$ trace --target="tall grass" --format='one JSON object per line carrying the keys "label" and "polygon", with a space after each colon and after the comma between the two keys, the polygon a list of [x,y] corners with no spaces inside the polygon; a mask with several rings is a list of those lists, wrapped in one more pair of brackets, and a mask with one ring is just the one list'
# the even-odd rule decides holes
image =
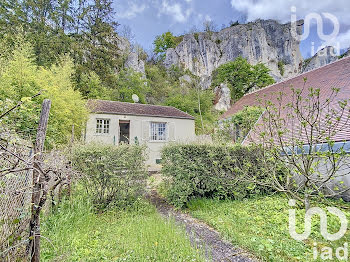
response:
{"label": "tall grass", "polygon": [[[335,252],[338,247],[343,247],[344,243],[350,243],[350,233],[349,231],[339,240],[333,242],[324,240],[320,233],[320,220],[318,216],[314,216],[312,220],[312,232],[309,238],[303,241],[299,241],[295,240],[290,236],[288,228],[289,222],[289,210],[288,199],[281,195],[273,196],[259,196],[255,198],[242,200],[193,199],[188,205],[191,214],[195,217],[204,221],[216,229],[231,242],[248,250],[265,261],[324,261],[321,257],[323,247],[329,247],[333,249],[333,258],[336,262]],[[340,225],[339,219],[335,216],[328,213],[328,229],[330,233],[338,232]],[[304,232],[304,224],[305,210],[300,208],[296,210],[297,216],[297,232],[300,233]],[[336,206],[344,212],[347,218],[350,222],[350,217],[349,204],[338,202],[340,201],[331,201],[328,206]],[[316,244],[317,252],[317,259],[314,259],[314,244]],[[323,204],[315,202],[312,206],[317,206],[324,208]]]}
{"label": "tall grass", "polygon": [[168,221],[159,216],[154,207],[149,203],[144,200],[139,200],[131,207],[126,210],[114,210],[99,214],[93,213],[93,208],[89,200],[83,195],[78,195],[71,201],[65,201],[55,213],[47,217],[42,224],[42,261],[139,261],[205,261],[200,250],[192,248],[184,230],[176,226],[172,220]]}

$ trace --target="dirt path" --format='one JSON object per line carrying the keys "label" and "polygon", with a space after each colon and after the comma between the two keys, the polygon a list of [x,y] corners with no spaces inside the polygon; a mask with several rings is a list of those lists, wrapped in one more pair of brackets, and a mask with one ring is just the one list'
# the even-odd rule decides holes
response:
{"label": "dirt path", "polygon": [[221,238],[219,233],[205,224],[195,219],[189,215],[178,211],[175,211],[173,207],[168,204],[165,200],[158,195],[156,191],[152,190],[148,197],[151,202],[155,205],[159,213],[166,218],[170,217],[174,218],[176,223],[180,225],[184,226],[188,234],[193,245],[204,248],[207,257],[209,261],[219,262],[227,262],[232,261],[239,262],[246,262],[259,261],[250,255],[242,250],[225,241]]}

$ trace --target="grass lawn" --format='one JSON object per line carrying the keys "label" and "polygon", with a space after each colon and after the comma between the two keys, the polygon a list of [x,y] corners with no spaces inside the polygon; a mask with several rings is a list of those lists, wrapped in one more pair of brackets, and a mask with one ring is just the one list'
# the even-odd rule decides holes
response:
{"label": "grass lawn", "polygon": [[[224,237],[233,243],[238,245],[248,250],[256,255],[266,261],[326,261],[321,258],[322,248],[328,247],[332,248],[333,261],[337,260],[335,257],[336,248],[342,246],[346,243],[350,242],[350,237],[349,230],[342,239],[334,242],[326,242],[320,233],[319,216],[314,216],[312,220],[312,235],[305,241],[296,241],[290,237],[288,227],[288,209],[289,211],[288,199],[281,195],[277,195],[238,201],[228,201],[205,199],[196,199],[190,202],[189,207],[190,213],[195,217],[207,223],[222,233]],[[328,213],[328,229],[329,233],[333,233],[338,232],[340,225],[339,219]],[[304,232],[304,219],[305,211],[301,209],[297,209],[297,223],[298,233]],[[317,251],[318,255],[316,260],[314,260],[314,243],[317,243]],[[344,212],[350,222],[350,210]],[[332,206],[340,205],[340,202],[332,202]],[[349,205],[342,203],[343,206],[349,207]],[[324,259],[329,257],[326,253]],[[317,206],[314,202],[312,206]],[[343,211],[345,209],[338,207]],[[341,251],[340,255],[344,255]]]}
{"label": "grass lawn", "polygon": [[42,242],[41,261],[133,261],[204,261],[201,251],[192,248],[184,230],[175,226],[174,221],[167,221],[160,217],[153,206],[145,201],[140,201],[129,210],[121,211],[111,211],[101,214],[95,214],[92,210],[90,203],[83,197],[75,197],[71,204],[69,201],[63,203],[59,210],[47,217],[43,216],[42,223]]}

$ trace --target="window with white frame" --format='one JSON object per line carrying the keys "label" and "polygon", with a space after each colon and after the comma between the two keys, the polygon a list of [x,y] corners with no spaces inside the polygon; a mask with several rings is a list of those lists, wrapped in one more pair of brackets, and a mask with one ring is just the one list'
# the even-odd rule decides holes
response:
{"label": "window with white frame", "polygon": [[167,139],[167,123],[163,122],[151,122],[150,125],[150,140],[153,141],[166,141]]}
{"label": "window with white frame", "polygon": [[99,134],[107,134],[109,133],[110,121],[109,119],[96,119],[96,133]]}

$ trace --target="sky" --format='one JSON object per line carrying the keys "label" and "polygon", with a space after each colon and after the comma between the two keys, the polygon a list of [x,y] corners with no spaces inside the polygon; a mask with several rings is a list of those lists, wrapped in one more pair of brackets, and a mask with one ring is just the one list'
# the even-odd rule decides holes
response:
{"label": "sky", "polygon": [[253,21],[257,19],[275,19],[282,23],[290,22],[294,17],[297,19],[305,19],[304,33],[301,48],[302,55],[306,58],[311,56],[320,48],[327,45],[331,45],[341,52],[350,47],[350,0],[114,0],[113,5],[115,12],[115,20],[120,23],[119,32],[130,35],[130,31],[125,29],[130,28],[133,42],[139,44],[146,50],[152,50],[155,37],[167,31],[171,31],[175,35],[180,35],[188,32],[193,29],[202,30],[204,21],[212,21],[218,29],[229,25],[230,21],[238,21],[242,23]]}

